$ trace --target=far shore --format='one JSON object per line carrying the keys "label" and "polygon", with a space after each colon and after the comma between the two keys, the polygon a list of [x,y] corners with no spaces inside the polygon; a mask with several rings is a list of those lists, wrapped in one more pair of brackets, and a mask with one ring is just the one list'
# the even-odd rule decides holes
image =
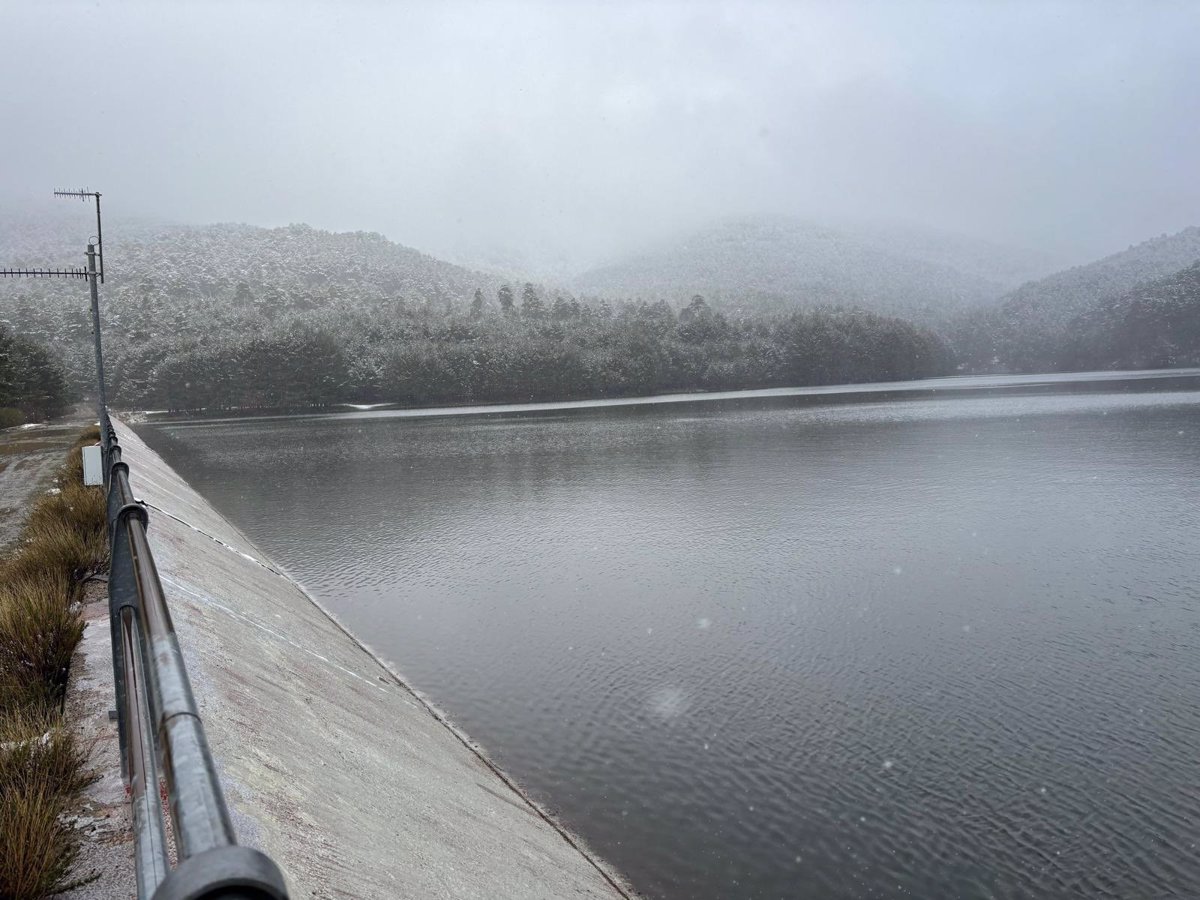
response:
{"label": "far shore", "polygon": [[957,375],[905,381],[781,387],[720,391],[703,391],[635,396],[580,398],[550,401],[470,403],[416,406],[399,403],[339,403],[309,406],[301,405],[283,408],[257,408],[243,407],[190,410],[124,410],[120,415],[129,424],[195,421],[205,422],[303,417],[372,418],[454,416],[584,409],[602,407],[671,404],[780,397],[851,397],[869,395],[1050,388],[1075,385],[1192,378],[1200,377],[1200,368],[1165,369],[1000,375]]}

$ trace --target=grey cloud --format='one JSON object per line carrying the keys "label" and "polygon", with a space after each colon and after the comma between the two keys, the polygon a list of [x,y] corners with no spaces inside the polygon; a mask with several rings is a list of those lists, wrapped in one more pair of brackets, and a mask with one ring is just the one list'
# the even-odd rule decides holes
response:
{"label": "grey cloud", "polygon": [[587,263],[719,216],[766,211],[808,216],[904,219],[1002,241],[1041,245],[1082,259],[1196,222],[1200,199],[1193,154],[1200,141],[1200,80],[1194,77],[1194,47],[1200,46],[1200,12],[1190,3],[469,4],[105,3],[29,4],[3,12],[7,32],[20,35],[1,60],[0,196],[41,197],[53,185],[89,183],[106,191],[110,210],[192,221],[307,222],[329,229],[372,229],[435,254],[462,255],[497,246],[566,265]]}

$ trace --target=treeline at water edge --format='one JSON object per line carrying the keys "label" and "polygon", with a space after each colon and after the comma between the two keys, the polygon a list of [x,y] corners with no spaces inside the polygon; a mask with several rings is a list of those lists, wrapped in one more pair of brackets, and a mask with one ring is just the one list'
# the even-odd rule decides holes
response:
{"label": "treeline at water edge", "polygon": [[560,296],[548,304],[531,284],[519,301],[503,286],[493,305],[479,292],[465,313],[384,302],[369,310],[314,311],[258,329],[240,329],[127,345],[115,359],[113,389],[121,404],[174,410],[313,407],[342,402],[388,402],[411,405],[541,401],[644,395],[674,391],[715,390],[907,379],[944,374],[953,367],[950,352],[940,337],[907,321],[866,312],[820,309],[781,315],[724,315],[697,297],[678,313],[664,302],[610,304]]}

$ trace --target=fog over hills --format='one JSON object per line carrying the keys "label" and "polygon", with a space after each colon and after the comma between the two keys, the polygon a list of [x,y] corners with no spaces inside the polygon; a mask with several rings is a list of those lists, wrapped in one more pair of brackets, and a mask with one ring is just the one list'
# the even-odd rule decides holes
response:
{"label": "fog over hills", "polygon": [[[1179,274],[1200,259],[1200,227],[1154,238],[1102,259],[1017,284],[1055,264],[1050,255],[901,225],[819,225],[793,218],[757,216],[724,221],[620,263],[542,285],[512,265],[504,276],[458,266],[368,232],[331,233],[303,225],[267,228],[235,224],[193,226],[113,217],[108,223],[107,283],[102,291],[110,352],[148,378],[160,359],[266,334],[281,347],[302,347],[295,335],[329,334],[345,352],[361,357],[385,335],[390,347],[413,346],[445,332],[447,341],[475,341],[480,321],[522,319],[526,294],[533,297],[532,317],[574,322],[588,297],[593,308],[654,310],[644,323],[679,319],[680,327],[695,330],[680,313],[697,293],[732,322],[820,307],[855,308],[903,318],[948,337],[961,370],[1038,371],[1192,359],[1192,329],[1181,326],[1178,342],[1153,323],[1196,316],[1193,276]],[[0,280],[0,323],[63,354],[73,382],[85,385],[91,364],[86,292],[76,281]],[[0,212],[0,261],[17,266],[79,265],[91,220],[79,211],[56,209],[41,215]],[[498,295],[507,283],[520,303],[503,310]],[[726,333],[722,324],[706,340]]]}
{"label": "fog over hills", "polygon": [[943,322],[956,313],[996,299],[1028,277],[1054,271],[1056,261],[1050,255],[898,225],[829,226],[781,216],[732,218],[649,252],[584,273],[571,281],[572,287],[589,294],[661,298],[677,304],[698,293],[727,306],[749,304],[778,308],[826,304],[859,307],[929,323]]}
{"label": "fog over hills", "polygon": [[1200,259],[1200,227],[1192,226],[1172,235],[1162,235],[1090,263],[1073,267],[1020,287],[1004,299],[1001,307],[1006,319],[1033,318],[1042,326],[1060,325],[1099,301],[1131,289],[1138,283],[1167,276]]}

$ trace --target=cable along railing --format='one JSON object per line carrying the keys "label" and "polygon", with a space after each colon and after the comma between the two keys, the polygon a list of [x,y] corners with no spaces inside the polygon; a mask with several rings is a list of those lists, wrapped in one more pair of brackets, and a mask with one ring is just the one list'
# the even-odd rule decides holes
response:
{"label": "cable along railing", "polygon": [[[106,413],[101,428],[110,542],[109,602],[122,772],[132,805],[138,900],[286,900],[288,892],[280,869],[268,856],[251,848],[239,846],[209,748],[147,536],[148,512],[129,487],[129,469]],[[174,840],[174,869],[167,839],[168,821]],[[160,780],[165,783],[169,812],[163,808]]]}

